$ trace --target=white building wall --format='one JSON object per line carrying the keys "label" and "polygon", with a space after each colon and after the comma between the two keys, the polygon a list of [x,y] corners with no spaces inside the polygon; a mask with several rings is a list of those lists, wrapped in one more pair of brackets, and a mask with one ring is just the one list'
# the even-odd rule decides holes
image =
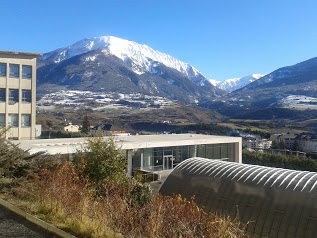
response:
{"label": "white building wall", "polygon": [[304,146],[302,148],[304,152],[308,153],[313,152],[317,152],[317,141],[316,141],[306,140],[308,141],[303,141],[305,142],[300,144]]}

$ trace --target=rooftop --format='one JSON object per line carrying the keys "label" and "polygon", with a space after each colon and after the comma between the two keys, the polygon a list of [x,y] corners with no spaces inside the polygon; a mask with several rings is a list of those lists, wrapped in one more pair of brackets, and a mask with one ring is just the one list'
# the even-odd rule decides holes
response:
{"label": "rooftop", "polygon": [[8,51],[1,51],[0,49],[0,55],[13,56],[18,57],[16,56],[21,57],[33,58],[37,58],[41,56],[43,55],[39,53],[24,52],[20,52]]}
{"label": "rooftop", "polygon": [[[131,149],[148,148],[161,147],[178,146],[187,145],[210,144],[230,143],[234,143],[241,142],[241,137],[217,136],[212,135],[192,134],[160,134],[158,135],[141,135],[119,136],[112,137],[114,138],[118,146],[124,149]],[[83,147],[89,138],[64,138],[62,139],[48,139],[28,140],[12,141],[13,143],[18,145],[21,149],[29,150],[31,154],[43,151],[49,154],[65,154],[74,153]],[[110,137],[103,137],[106,139]]]}

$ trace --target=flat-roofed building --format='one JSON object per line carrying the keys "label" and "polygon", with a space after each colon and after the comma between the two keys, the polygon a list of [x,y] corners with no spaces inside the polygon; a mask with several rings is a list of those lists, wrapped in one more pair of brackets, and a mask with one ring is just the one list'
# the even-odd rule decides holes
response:
{"label": "flat-roofed building", "polygon": [[[127,136],[113,137],[117,145],[126,153],[128,161],[128,172],[131,176],[134,169],[152,172],[168,170],[173,169],[176,165],[189,158],[198,156],[210,159],[226,160],[227,161],[242,163],[242,141],[241,137],[235,137],[193,134],[162,134],[158,135],[143,135]],[[52,155],[57,154],[70,154],[75,153],[84,146],[88,138],[69,138],[65,139],[35,140],[16,141],[21,149],[28,150],[32,153],[36,153],[42,151]]]}
{"label": "flat-roofed building", "polygon": [[36,121],[36,60],[41,54],[21,52],[0,51],[0,127],[5,127],[10,128],[6,133],[6,138],[13,139],[34,139],[36,136],[36,129],[35,125]]}

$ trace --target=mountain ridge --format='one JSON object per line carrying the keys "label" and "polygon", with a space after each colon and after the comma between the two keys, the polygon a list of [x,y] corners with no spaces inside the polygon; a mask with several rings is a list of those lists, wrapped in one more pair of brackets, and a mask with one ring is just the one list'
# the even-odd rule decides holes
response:
{"label": "mountain ridge", "polygon": [[[228,83],[231,88],[229,94],[219,88],[219,83],[214,80],[208,80],[202,73],[192,66],[166,54],[157,51],[145,45],[114,37],[96,37],[79,41],[71,45],[44,54],[38,61],[38,89],[42,94],[55,90],[84,90],[108,92],[139,93],[146,95],[155,95],[185,102],[197,104],[207,108],[216,110],[224,115],[230,115],[231,109],[235,114],[254,111],[265,108],[281,107],[281,105],[288,105],[304,108],[307,103],[301,99],[306,96],[314,98],[317,93],[317,57],[304,61],[292,66],[283,67],[263,76],[259,74],[254,74],[240,78],[228,79],[223,83]],[[304,102],[296,105],[291,101],[296,98]],[[292,97],[296,94],[300,97]],[[237,89],[233,87],[243,87]]]}
{"label": "mountain ridge", "polygon": [[121,90],[162,96],[194,103],[203,98],[217,97],[225,92],[213,86],[206,77],[199,72],[196,68],[173,57],[155,50],[147,46],[115,37],[94,37],[96,38],[85,39],[68,46],[44,54],[38,61],[38,83],[40,92],[51,89],[51,86],[63,89],[72,89],[81,90],[86,88],[92,91],[105,90],[115,91],[119,92]]}
{"label": "mountain ridge", "polygon": [[131,66],[132,70],[137,74],[141,74],[146,72],[153,73],[153,69],[158,63],[162,63],[168,67],[173,68],[191,79],[197,84],[203,85],[209,83],[206,77],[198,70],[189,64],[177,59],[174,57],[164,53],[157,51],[146,45],[112,36],[102,36],[100,37],[86,38],[66,47],[61,48],[43,55],[40,60],[48,60],[48,62],[53,55],[54,59],[54,63],[60,63],[63,61],[73,57],[79,55],[95,50],[104,49],[105,53],[109,53],[116,56],[124,62]]}

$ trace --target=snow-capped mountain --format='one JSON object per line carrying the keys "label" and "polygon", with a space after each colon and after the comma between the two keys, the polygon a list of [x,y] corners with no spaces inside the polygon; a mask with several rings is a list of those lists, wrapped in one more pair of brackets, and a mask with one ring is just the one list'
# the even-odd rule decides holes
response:
{"label": "snow-capped mountain", "polygon": [[[138,43],[112,36],[100,36],[102,37],[97,37],[81,40],[72,45],[43,55],[42,60],[50,60],[53,56],[54,60],[54,63],[60,63],[75,56],[101,49],[104,54],[110,54],[115,56],[122,60],[126,64],[131,67],[134,73],[139,74],[149,73],[154,74],[158,73],[155,68],[160,64],[163,64],[178,71],[189,78],[198,85],[204,86],[205,84],[209,84],[209,81],[195,68],[189,64],[181,61],[167,54],[155,50],[146,45],[138,44]],[[86,58],[91,61],[96,60],[96,57]]]}
{"label": "snow-capped mountain", "polygon": [[265,75],[259,74],[253,74],[240,78],[234,78],[225,80],[222,82],[217,83],[215,86],[216,86],[219,88],[228,92],[232,92],[246,86],[247,85],[255,81],[264,76]]}
{"label": "snow-capped mountain", "polygon": [[52,86],[70,90],[80,90],[101,91],[129,93],[143,93],[149,95],[155,95],[192,102],[197,102],[202,98],[222,95],[224,92],[211,84],[208,79],[195,68],[189,64],[181,61],[169,55],[155,50],[145,45],[111,36],[103,36],[82,40],[72,45],[44,54],[38,61],[38,80],[39,90],[52,90]]}
{"label": "snow-capped mountain", "polygon": [[[231,106],[241,107],[240,114],[242,109],[248,112],[245,118],[257,118],[254,116],[258,114],[258,118],[268,118],[267,115],[272,118],[276,118],[277,116],[274,110],[270,111],[273,108],[287,108],[292,110],[299,109],[315,110],[316,101],[315,100],[317,93],[317,57],[293,65],[280,68],[264,76],[240,89],[235,91],[230,94],[231,98],[235,100],[235,102],[230,101]],[[278,115],[284,118],[288,118],[290,114],[284,113]],[[255,113],[253,112],[260,109],[264,113]],[[300,117],[305,115],[301,112],[296,112]],[[313,111],[314,117],[316,117],[316,111]],[[223,105],[224,110],[227,109]],[[268,111],[263,111],[263,110],[268,109]]]}
{"label": "snow-capped mountain", "polygon": [[[298,63],[294,65],[280,68],[266,75],[259,80],[247,86],[246,89],[251,90],[261,88],[275,88],[286,87],[295,85],[298,90],[304,89],[297,86],[297,85],[311,82],[317,80],[317,57]],[[308,87],[305,91],[310,90]],[[309,85],[314,87],[316,85]]]}

